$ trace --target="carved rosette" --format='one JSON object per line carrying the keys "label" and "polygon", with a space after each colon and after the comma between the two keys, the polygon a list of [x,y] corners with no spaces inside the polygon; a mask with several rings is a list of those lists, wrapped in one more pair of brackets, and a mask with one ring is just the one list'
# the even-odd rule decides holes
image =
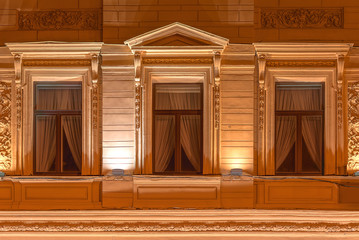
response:
{"label": "carved rosette", "polygon": [[359,171],[359,82],[357,82],[352,84],[348,85],[348,159],[347,170],[348,174],[352,174],[356,171]]}
{"label": "carved rosette", "polygon": [[0,170],[9,170],[11,167],[11,110],[11,83],[3,82],[0,81]]}
{"label": "carved rosette", "polygon": [[82,11],[70,11],[55,10],[51,11],[18,11],[18,24],[19,30],[78,30],[95,30],[99,29],[100,25],[100,11],[96,10]]}
{"label": "carved rosette", "polygon": [[261,28],[293,28],[297,29],[310,28],[344,28],[344,8],[317,8],[293,8],[295,9],[287,8],[265,8],[261,10]]}

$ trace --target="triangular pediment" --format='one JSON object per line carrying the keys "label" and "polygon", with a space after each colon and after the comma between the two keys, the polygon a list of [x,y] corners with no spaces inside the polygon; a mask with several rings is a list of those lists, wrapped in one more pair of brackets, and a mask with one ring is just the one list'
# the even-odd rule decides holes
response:
{"label": "triangular pediment", "polygon": [[176,22],[172,24],[159,28],[130,39],[124,42],[133,50],[144,50],[156,48],[157,49],[162,47],[166,48],[170,47],[175,48],[190,48],[195,47],[198,49],[204,48],[207,49],[211,48],[216,49],[220,48],[222,49],[228,44],[229,40],[225,38],[204,31],[181,23]]}

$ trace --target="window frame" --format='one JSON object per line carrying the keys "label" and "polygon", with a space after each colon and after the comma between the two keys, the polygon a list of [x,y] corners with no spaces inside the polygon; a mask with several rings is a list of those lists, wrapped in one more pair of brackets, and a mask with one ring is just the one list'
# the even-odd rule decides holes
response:
{"label": "window frame", "polygon": [[[153,158],[152,165],[153,173],[161,175],[188,175],[203,174],[203,84],[201,83],[153,83],[152,94],[153,98],[152,111],[152,143],[153,141],[152,148]],[[183,85],[194,84],[200,86],[200,90],[201,108],[200,110],[155,110],[156,96],[156,87],[161,84],[170,84]],[[201,134],[201,142],[200,147],[202,157],[200,163],[200,172],[190,171],[176,171],[176,170],[181,169],[181,162],[182,164],[181,156],[180,131],[180,118],[184,115],[200,115],[201,127],[200,136]],[[158,115],[171,115],[175,117],[175,136],[176,134],[175,140],[175,171],[169,172],[170,171],[160,172],[155,172],[155,128],[155,117]]]}
{"label": "window frame", "polygon": [[[81,94],[81,100],[82,98],[82,82],[58,82],[54,83],[50,82],[38,82],[34,84],[33,103],[33,127],[34,131],[33,138],[33,171],[34,175],[81,175],[83,169],[79,169],[79,171],[61,171],[63,158],[63,140],[62,117],[65,116],[81,116],[82,119],[82,108],[83,104],[81,104],[81,110],[36,110],[37,102],[37,94],[38,86],[45,86],[50,88],[57,86],[72,86],[79,87]],[[36,131],[36,120],[37,116],[55,116],[56,124],[56,144],[55,171],[41,172],[36,172]],[[80,147],[83,149],[83,146]]]}
{"label": "window frame", "polygon": [[[275,93],[276,97],[277,95],[277,90],[280,85],[295,85],[299,86],[320,85],[321,105],[321,110],[277,110],[277,97],[275,99],[275,121],[274,125],[276,126],[277,122],[277,116],[295,116],[296,120],[296,133],[295,156],[295,172],[278,172],[275,164],[275,175],[323,175],[324,171],[324,134],[325,116],[325,112],[324,108],[325,104],[325,84],[322,82],[315,83],[315,82],[308,83],[300,82],[292,83],[294,82],[275,82]],[[303,149],[302,124],[302,118],[306,116],[321,116],[322,120],[322,146],[321,167],[320,172],[306,172],[302,171],[302,165],[303,159],[302,155]],[[276,149],[276,133],[274,133],[275,137],[275,144],[274,149]],[[276,159],[275,162],[276,165]]]}

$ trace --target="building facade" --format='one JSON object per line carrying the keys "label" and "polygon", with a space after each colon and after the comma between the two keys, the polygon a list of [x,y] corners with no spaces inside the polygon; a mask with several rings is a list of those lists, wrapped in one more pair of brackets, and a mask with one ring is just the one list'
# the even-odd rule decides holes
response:
{"label": "building facade", "polygon": [[[356,2],[316,1],[305,2],[281,1],[184,1],[147,0],[131,1],[33,1],[4,1],[1,29],[4,46],[0,48],[0,168],[6,175],[0,183],[0,209],[107,209],[160,208],[250,208],[357,209],[359,200],[358,179],[353,175],[359,170],[358,137],[359,52],[355,46],[357,27],[356,12],[359,6]],[[236,176],[231,169],[241,169],[242,174]],[[124,176],[113,175],[124,169]]]}

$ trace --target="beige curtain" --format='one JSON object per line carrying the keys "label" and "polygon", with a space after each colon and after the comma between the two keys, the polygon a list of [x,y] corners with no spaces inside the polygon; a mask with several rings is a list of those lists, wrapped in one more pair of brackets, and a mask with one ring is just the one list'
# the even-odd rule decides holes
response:
{"label": "beige curtain", "polygon": [[302,118],[302,132],[304,140],[308,149],[308,151],[313,161],[319,170],[320,170],[321,166],[322,146],[322,120],[321,116],[307,116]]}
{"label": "beige curtain", "polygon": [[[56,157],[56,116],[37,116],[36,123],[36,171],[41,172],[45,172],[49,171]],[[71,88],[52,86],[52,88],[45,86],[38,86],[36,97],[36,110],[82,110],[82,99],[81,88]],[[68,116],[62,118],[63,122],[62,126],[64,129],[72,154],[77,166],[81,169],[81,156],[82,152],[81,135],[81,116]]]}
{"label": "beige curtain", "polygon": [[155,172],[164,172],[167,168],[169,164],[175,148],[175,131],[174,133],[175,125],[175,120],[174,116],[162,115],[157,115],[155,118]]}
{"label": "beige curtain", "polygon": [[82,108],[81,103],[82,105],[82,98],[81,89],[77,88],[69,89],[56,88],[52,89],[48,88],[39,88],[38,90],[36,104],[36,109],[39,110],[81,110]]}
{"label": "beige curtain", "polygon": [[321,110],[321,101],[319,91],[319,89],[312,89],[306,88],[301,90],[289,89],[277,89],[276,94],[276,110],[299,110],[297,111],[306,110]]}
{"label": "beige curtain", "polygon": [[[278,88],[276,92],[276,110],[297,110],[299,111],[304,110],[312,111],[310,110],[318,110],[322,109],[319,88],[287,89],[282,89]],[[295,131],[296,121],[295,117],[287,116],[276,116],[276,166],[277,170],[285,160],[295,141]],[[312,159],[320,170],[320,165],[322,150],[321,151],[322,141],[322,121],[320,116],[305,116],[302,120],[302,134],[307,147]]]}
{"label": "beige curtain", "polygon": [[48,172],[50,169],[55,159],[56,155],[56,116],[37,116],[36,119],[36,172]]}
{"label": "beige curtain", "polygon": [[81,116],[64,116],[62,119],[63,128],[69,145],[69,147],[75,162],[79,170],[81,170],[82,160],[82,129]]}
{"label": "beige curtain", "polygon": [[183,115],[185,116],[181,116],[181,130],[180,134],[181,134],[180,138],[181,144],[189,160],[195,169],[196,171],[200,171],[201,149],[201,125],[200,116],[198,115]]}
{"label": "beige curtain", "polygon": [[172,84],[161,84],[156,86],[156,101],[155,106],[156,110],[197,110],[201,109],[201,90],[199,85],[191,84],[184,85]]}
{"label": "beige curtain", "polygon": [[278,170],[282,164],[283,164],[294,144],[296,140],[296,117],[292,116],[277,116],[276,119],[276,153],[275,151],[276,157],[276,170]]}

